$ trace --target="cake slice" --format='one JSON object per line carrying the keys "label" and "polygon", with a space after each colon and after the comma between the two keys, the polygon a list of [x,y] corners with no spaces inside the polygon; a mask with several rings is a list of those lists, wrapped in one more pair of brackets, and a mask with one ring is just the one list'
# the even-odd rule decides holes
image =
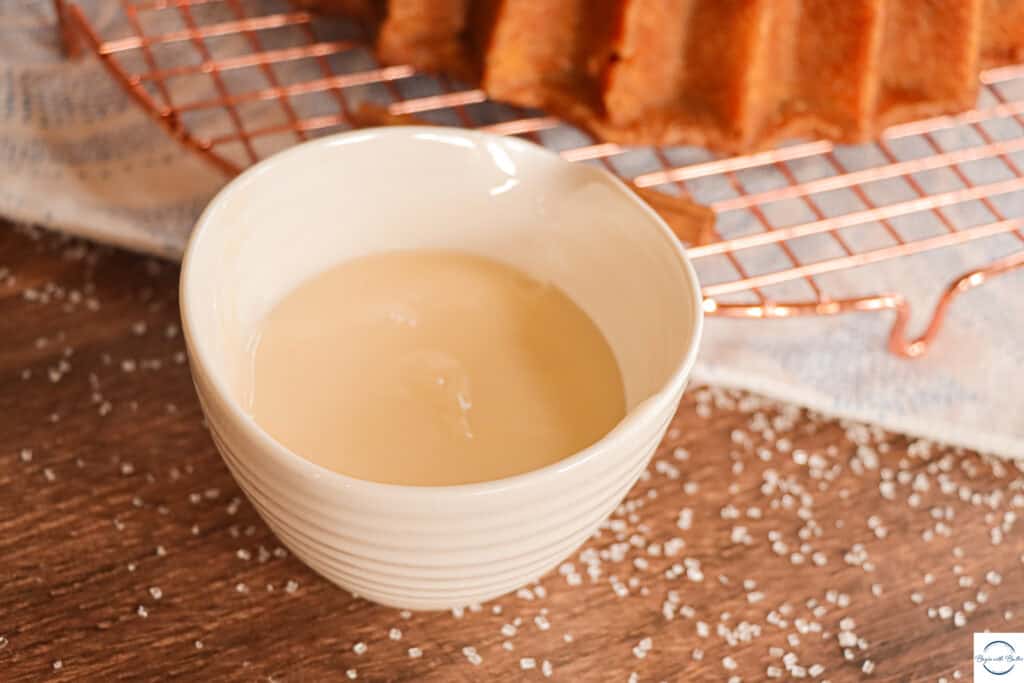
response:
{"label": "cake slice", "polygon": [[612,34],[618,13],[617,2],[582,0],[529,0],[500,2],[497,6],[483,63],[483,87],[492,97],[528,106],[543,106],[548,103],[553,93],[579,99],[592,106],[600,100],[599,80],[610,55]]}
{"label": "cake slice", "polygon": [[378,55],[383,62],[393,64],[410,64],[423,71],[447,72],[462,78],[476,80],[478,76],[474,58],[466,40],[471,24],[471,0],[390,0],[386,17],[380,28],[377,44]]}

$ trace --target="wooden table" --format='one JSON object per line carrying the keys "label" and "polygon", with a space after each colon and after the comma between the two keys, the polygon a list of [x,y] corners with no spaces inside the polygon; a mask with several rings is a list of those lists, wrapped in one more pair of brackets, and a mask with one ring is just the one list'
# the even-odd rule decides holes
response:
{"label": "wooden table", "polygon": [[356,599],[313,574],[283,549],[237,489],[209,439],[191,385],[178,326],[175,265],[34,232],[0,227],[0,681],[144,679],[275,681],[375,680],[416,681],[520,680],[623,681],[761,679],[802,674],[822,680],[914,680],[971,679],[971,631],[1024,631],[1024,537],[1018,517],[1024,513],[1024,479],[1018,466],[831,420],[741,393],[695,388],[686,395],[668,437],[646,475],[605,528],[565,565],[528,589],[466,612],[405,614]]}

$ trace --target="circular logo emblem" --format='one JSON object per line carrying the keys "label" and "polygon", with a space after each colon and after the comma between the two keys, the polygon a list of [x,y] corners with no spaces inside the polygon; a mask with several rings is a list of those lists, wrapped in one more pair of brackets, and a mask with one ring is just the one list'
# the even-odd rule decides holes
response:
{"label": "circular logo emblem", "polygon": [[987,644],[982,653],[983,659],[982,664],[984,669],[989,673],[995,675],[1004,675],[1010,672],[1014,669],[1016,662],[1015,651],[1012,645],[1005,641],[1001,640],[996,640]]}

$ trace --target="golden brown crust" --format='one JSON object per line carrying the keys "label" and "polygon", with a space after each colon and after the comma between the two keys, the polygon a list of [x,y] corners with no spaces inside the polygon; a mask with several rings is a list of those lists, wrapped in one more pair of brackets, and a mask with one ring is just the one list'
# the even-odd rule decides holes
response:
{"label": "golden brown crust", "polygon": [[977,95],[982,12],[982,0],[889,0],[886,4],[885,30],[880,57],[880,89],[876,112],[879,126],[910,119],[969,108],[976,100]]}
{"label": "golden brown crust", "polygon": [[[543,108],[584,128],[603,140],[628,144],[698,144],[733,153],[765,148],[786,137],[821,137],[844,142],[867,140],[889,125],[917,118],[957,112],[974,105],[978,87],[977,72],[984,65],[1002,64],[1024,57],[1024,0],[389,0],[378,40],[378,54],[385,63],[409,63],[420,69],[443,72],[480,85],[492,98],[518,105]],[[373,4],[371,0],[298,0],[302,2]]]}
{"label": "golden brown crust", "polygon": [[484,57],[483,84],[485,90],[494,97],[527,106],[544,106],[549,92],[567,91],[594,107],[600,102],[599,81],[610,53],[610,46],[618,11],[617,1],[606,0],[507,0],[502,2],[493,18],[493,25]]}
{"label": "golden brown crust", "polygon": [[628,0],[624,5],[614,60],[608,67],[604,101],[610,123],[617,126],[630,126],[642,120],[649,112],[663,109],[671,105],[677,93],[677,84],[683,80],[684,47],[690,15],[693,10],[694,0]]}
{"label": "golden brown crust", "polygon": [[850,0],[840,3],[829,0],[805,0],[801,3],[794,69],[790,83],[791,95],[775,124],[784,127],[801,120],[819,134],[832,139],[856,139],[873,133],[873,119],[878,93],[877,81],[879,54],[884,26],[883,6],[881,0]]}
{"label": "golden brown crust", "polygon": [[981,52],[982,66],[994,66],[1024,62],[1024,0],[984,0],[984,21],[981,34]]}

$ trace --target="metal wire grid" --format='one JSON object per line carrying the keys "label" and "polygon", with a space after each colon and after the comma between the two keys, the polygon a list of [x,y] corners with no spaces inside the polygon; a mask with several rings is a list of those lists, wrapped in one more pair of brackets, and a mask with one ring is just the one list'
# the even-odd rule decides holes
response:
{"label": "metal wire grid", "polygon": [[[444,78],[427,77],[408,66],[381,66],[374,61],[364,29],[348,22],[323,20],[285,5],[253,5],[242,0],[121,0],[130,35],[105,39],[77,5],[54,0],[68,45],[93,51],[132,97],[174,137],[230,175],[283,146],[351,126],[353,102],[382,99],[391,115],[414,114],[434,121],[529,138],[556,148],[570,161],[600,164],[637,185],[705,199],[719,217],[714,242],[687,249],[702,275],[706,313],[731,317],[772,318],[887,310],[897,313],[888,344],[893,353],[918,357],[934,338],[955,295],[1024,265],[1024,224],[999,205],[998,199],[1024,190],[1024,172],[1014,156],[1024,150],[1024,65],[985,71],[979,107],[954,117],[939,117],[890,128],[873,144],[848,149],[825,141],[803,142],[756,154],[717,159],[693,148],[628,148],[598,141],[550,116],[491,103],[480,89],[457,87]],[[826,281],[827,276],[874,264],[1001,236],[1005,254],[954,279],[939,299],[922,335],[908,339],[909,305],[899,292],[850,293]],[[930,214],[941,228],[933,234],[913,236],[896,224],[900,218]],[[860,245],[850,230],[879,225],[886,241],[871,246]],[[1000,161],[1001,177],[979,181],[971,176],[972,163]],[[910,196],[888,201],[877,199],[879,182],[910,189]],[[830,255],[808,254],[800,242],[817,236],[830,242]],[[982,219],[962,221],[954,211],[972,203],[984,208]],[[804,220],[781,219],[777,208],[789,202],[805,213]],[[857,205],[830,209],[828,197],[849,192]],[[953,174],[954,186],[936,190],[927,174]],[[174,85],[185,79],[201,80],[183,99]],[[920,149],[904,159],[896,148],[909,142]],[[317,107],[303,106],[318,97]],[[248,108],[262,107],[258,117]]]}

